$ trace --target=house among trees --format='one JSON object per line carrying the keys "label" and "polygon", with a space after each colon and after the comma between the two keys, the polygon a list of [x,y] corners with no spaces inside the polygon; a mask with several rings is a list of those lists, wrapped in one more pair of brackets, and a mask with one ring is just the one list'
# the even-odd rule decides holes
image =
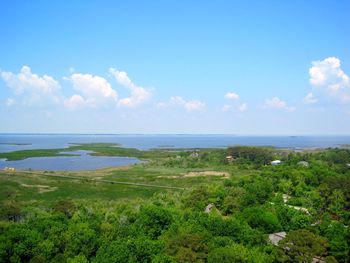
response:
{"label": "house among trees", "polygon": [[230,155],[228,156],[226,156],[226,160],[229,162],[230,162],[234,161],[234,157]]}
{"label": "house among trees", "polygon": [[275,161],[271,161],[271,165],[276,166],[276,165],[280,165],[282,162],[279,160],[273,160]]}

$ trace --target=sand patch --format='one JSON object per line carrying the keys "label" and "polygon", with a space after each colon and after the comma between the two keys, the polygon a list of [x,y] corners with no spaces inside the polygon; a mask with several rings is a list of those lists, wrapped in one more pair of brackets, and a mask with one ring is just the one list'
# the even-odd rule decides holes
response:
{"label": "sand patch", "polygon": [[28,188],[37,188],[39,193],[43,193],[50,192],[57,190],[57,187],[53,187],[46,185],[35,185],[21,184],[21,186]]}
{"label": "sand patch", "polygon": [[201,171],[197,172],[190,172],[183,174],[183,177],[192,177],[209,176],[220,176],[224,178],[227,178],[231,175],[227,172],[213,171]]}

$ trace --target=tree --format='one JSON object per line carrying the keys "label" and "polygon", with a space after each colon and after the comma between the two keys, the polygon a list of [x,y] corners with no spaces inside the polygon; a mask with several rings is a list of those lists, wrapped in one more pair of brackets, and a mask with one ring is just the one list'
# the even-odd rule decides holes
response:
{"label": "tree", "polygon": [[201,234],[192,232],[186,229],[180,229],[177,231],[171,231],[171,233],[167,233],[166,240],[165,238],[166,246],[166,250],[168,254],[174,257],[177,262],[204,262],[207,256],[208,251],[208,247],[206,243],[205,237]]}
{"label": "tree", "polygon": [[239,263],[250,262],[248,261],[249,255],[249,251],[243,245],[237,244],[232,245],[227,247],[217,248],[210,252],[208,256],[208,263],[218,263],[216,262],[225,263],[230,263],[235,262]]}
{"label": "tree", "polygon": [[126,239],[119,239],[114,241],[106,243],[105,243],[99,248],[93,261],[93,262],[98,263],[110,263],[108,262],[121,263],[128,262],[131,255],[128,243]]}
{"label": "tree", "polygon": [[246,208],[243,212],[243,216],[248,223],[252,228],[257,228],[265,232],[266,233],[270,233],[274,232],[279,231],[283,228],[282,227],[275,212],[271,209],[268,210],[267,208],[262,206],[257,206],[259,207],[254,207]]}
{"label": "tree", "polygon": [[76,210],[75,204],[72,201],[68,200],[59,200],[59,201],[55,203],[54,208],[55,211],[64,213],[68,218],[72,217],[73,214]]}
{"label": "tree", "polygon": [[64,233],[65,243],[65,254],[72,257],[73,256],[81,254],[89,258],[96,251],[97,241],[97,236],[95,232],[89,225],[90,224],[83,222],[85,223],[73,223],[68,226],[68,230]]}
{"label": "tree", "polygon": [[158,206],[153,205],[149,205],[149,206],[142,207],[137,220],[136,221],[136,225],[138,226],[140,231],[144,231],[147,234],[152,238],[156,238],[161,235],[162,232],[167,229],[172,222],[173,221],[173,217],[169,210],[166,209]]}
{"label": "tree", "polygon": [[21,210],[18,204],[17,204],[13,202],[8,202],[10,203],[5,203],[1,205],[0,210],[0,219],[3,219],[16,222],[20,220],[21,218]]}
{"label": "tree", "polygon": [[279,242],[280,248],[284,250],[287,255],[292,262],[310,262],[314,256],[321,256],[325,255],[328,246],[328,242],[326,238],[317,235],[305,229],[301,229],[299,230],[291,231],[287,234],[286,238]]}
{"label": "tree", "polygon": [[336,189],[336,190],[333,191],[330,197],[330,200],[329,209],[332,214],[336,215],[337,218],[339,218],[344,209],[345,204],[345,200],[344,195],[342,191]]}

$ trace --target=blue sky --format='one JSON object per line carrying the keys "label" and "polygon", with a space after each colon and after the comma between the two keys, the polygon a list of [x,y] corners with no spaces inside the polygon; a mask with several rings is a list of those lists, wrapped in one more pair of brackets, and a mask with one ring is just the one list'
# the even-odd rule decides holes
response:
{"label": "blue sky", "polygon": [[76,1],[1,1],[0,9],[0,132],[135,133],[220,133],[251,135],[350,134],[350,1],[121,1]]}

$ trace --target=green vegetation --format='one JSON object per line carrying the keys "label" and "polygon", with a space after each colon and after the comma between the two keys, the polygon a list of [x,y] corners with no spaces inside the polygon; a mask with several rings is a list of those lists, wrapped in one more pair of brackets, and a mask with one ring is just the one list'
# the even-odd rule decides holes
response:
{"label": "green vegetation", "polygon": [[[93,171],[68,172],[6,171],[0,173],[0,262],[210,262],[311,262],[312,258],[318,257],[328,262],[349,262],[350,232],[348,228],[350,221],[350,166],[350,149],[328,149],[323,151],[300,153],[255,147],[231,147],[227,149],[179,150],[164,150],[141,151],[134,149],[124,149],[111,144],[87,144],[71,146],[70,150],[91,150],[97,155],[135,156],[149,161],[145,163],[131,166]],[[6,153],[6,158],[25,158],[39,155],[41,150]],[[288,234],[275,246],[269,241],[268,234],[283,231]],[[142,186],[107,183],[108,181],[147,184]],[[281,165],[271,166],[269,162],[275,159],[283,160]],[[153,185],[178,187],[184,190],[157,187]],[[307,166],[299,161],[307,161]],[[58,149],[56,154],[64,150]]]}
{"label": "green vegetation", "polygon": [[[27,158],[36,157],[68,156],[71,156],[75,154],[68,154],[67,152],[80,150],[93,151],[91,155],[98,156],[121,156],[136,157],[141,159],[162,158],[173,156],[175,153],[165,150],[158,150],[142,151],[137,149],[131,148],[124,148],[120,147],[116,144],[110,143],[90,143],[88,144],[83,144],[71,145],[67,148],[51,149],[42,149],[24,150],[16,151],[12,152],[0,153],[0,158],[5,158],[10,161],[18,160],[22,160]],[[64,152],[63,154],[60,152]]]}

